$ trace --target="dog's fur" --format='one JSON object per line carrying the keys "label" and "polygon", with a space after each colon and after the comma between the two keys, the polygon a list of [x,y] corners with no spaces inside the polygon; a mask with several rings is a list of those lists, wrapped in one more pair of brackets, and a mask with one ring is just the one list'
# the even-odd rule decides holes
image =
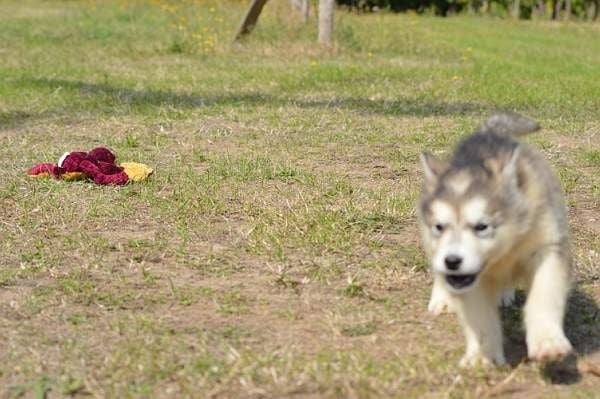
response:
{"label": "dog's fur", "polygon": [[459,144],[451,160],[444,161],[425,153],[421,156],[424,172],[424,182],[418,213],[424,249],[430,261],[434,279],[429,309],[435,315],[447,310],[458,313],[466,339],[466,353],[461,361],[462,365],[505,363],[501,326],[498,305],[511,303],[515,286],[520,285],[527,289],[524,317],[528,355],[533,360],[556,360],[573,350],[563,331],[563,320],[571,276],[568,228],[562,190],[550,167],[532,147],[518,142],[513,138],[538,130],[539,124],[516,114],[500,114],[489,119],[473,134]]}

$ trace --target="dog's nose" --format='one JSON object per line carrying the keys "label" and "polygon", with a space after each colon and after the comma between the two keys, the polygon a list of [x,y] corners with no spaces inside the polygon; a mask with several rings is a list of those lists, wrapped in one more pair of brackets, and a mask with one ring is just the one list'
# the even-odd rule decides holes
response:
{"label": "dog's nose", "polygon": [[458,270],[462,262],[462,257],[455,255],[447,255],[444,260],[446,266],[448,270],[454,271]]}

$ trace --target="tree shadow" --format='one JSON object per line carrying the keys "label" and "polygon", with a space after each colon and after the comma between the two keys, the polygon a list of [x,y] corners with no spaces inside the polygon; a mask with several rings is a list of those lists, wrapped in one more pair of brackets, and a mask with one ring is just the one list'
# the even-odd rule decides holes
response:
{"label": "tree shadow", "polygon": [[[580,356],[590,355],[600,350],[600,308],[593,298],[576,287],[569,296],[565,318],[565,332],[573,346],[575,352]],[[522,325],[522,310],[526,295],[522,292],[517,292],[515,303],[511,306],[502,310],[505,338],[505,347],[508,363],[515,367],[527,358],[527,350],[524,329]],[[571,355],[560,361],[541,364],[541,373],[544,378],[554,384],[573,384],[581,380],[581,374],[578,368],[576,355]]]}
{"label": "tree shadow", "polygon": [[0,112],[0,130],[6,128],[14,126],[18,126],[26,123],[32,120],[37,119],[41,117],[46,114],[37,114],[29,112],[19,110],[13,111]]}
{"label": "tree shadow", "polygon": [[[399,96],[395,100],[377,99],[370,99],[366,97],[343,97],[331,99],[308,99],[291,96],[278,96],[261,92],[246,92],[218,94],[193,92],[187,93],[166,90],[138,89],[117,86],[108,82],[100,83],[92,83],[74,80],[42,78],[38,79],[23,79],[16,81],[15,85],[19,87],[39,88],[65,91],[85,97],[94,97],[95,105],[101,112],[114,113],[123,105],[134,107],[155,107],[168,106],[172,108],[185,110],[211,106],[244,106],[248,105],[293,106],[312,109],[325,108],[339,108],[365,113],[392,115],[426,116],[449,115],[463,115],[486,112],[490,110],[488,106],[469,102],[452,102],[403,98]],[[0,127],[10,124],[15,125],[33,118],[21,118],[8,114],[0,119]],[[77,103],[72,106],[77,109]],[[23,114],[28,113],[16,111]]]}

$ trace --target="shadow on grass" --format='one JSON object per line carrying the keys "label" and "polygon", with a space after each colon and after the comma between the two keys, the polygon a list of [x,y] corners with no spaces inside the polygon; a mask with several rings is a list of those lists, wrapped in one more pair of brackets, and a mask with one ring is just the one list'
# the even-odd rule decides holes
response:
{"label": "shadow on grass", "polygon": [[4,127],[15,126],[21,125],[29,121],[46,116],[46,114],[35,114],[30,112],[20,111],[9,111],[5,112],[0,112],[0,129]]}
{"label": "shadow on grass", "polygon": [[[114,113],[120,105],[142,109],[163,106],[184,110],[210,106],[241,106],[245,105],[294,106],[302,108],[339,108],[368,113],[396,115],[426,116],[443,115],[463,115],[488,111],[487,106],[466,102],[449,102],[400,98],[393,100],[373,100],[361,97],[348,97],[333,99],[307,99],[277,96],[265,93],[245,92],[226,94],[181,93],[163,90],[140,90],[116,86],[109,83],[92,83],[59,79],[22,79],[14,82],[15,88],[35,88],[65,91],[72,95],[92,98],[88,111],[96,109],[104,113]],[[14,126],[34,118],[21,118],[17,115],[6,113],[0,116],[0,126]],[[82,104],[78,102],[71,107],[76,108]],[[26,114],[26,112],[18,112],[15,114]]]}
{"label": "shadow on grass", "polygon": [[[582,356],[593,354],[600,350],[600,310],[594,298],[576,288],[572,291],[568,301],[565,319],[565,332],[572,344],[576,353]],[[522,322],[522,310],[525,299],[524,293],[518,291],[515,303],[511,307],[503,309],[503,317],[506,341],[506,351],[507,359],[511,365],[516,366],[523,360],[527,358],[527,350]],[[577,366],[577,358],[574,354],[561,361],[546,363],[541,366],[541,372],[544,378],[555,384],[572,384],[577,382],[582,378]]]}

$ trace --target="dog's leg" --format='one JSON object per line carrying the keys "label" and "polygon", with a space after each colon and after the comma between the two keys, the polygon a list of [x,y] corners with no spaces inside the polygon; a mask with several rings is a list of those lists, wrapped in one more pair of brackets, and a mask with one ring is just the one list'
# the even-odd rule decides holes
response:
{"label": "dog's leg", "polygon": [[498,365],[502,365],[506,363],[503,348],[501,322],[497,304],[497,292],[492,292],[481,285],[468,292],[461,295],[456,302],[458,315],[463,327],[466,340],[466,352],[460,363],[461,366],[472,366],[480,363],[484,365],[488,365],[494,363]]}
{"label": "dog's leg", "polygon": [[537,261],[537,266],[532,277],[530,288],[524,309],[524,319],[526,330],[526,338],[529,358],[540,361],[545,360],[554,360],[562,358],[572,350],[572,346],[566,337],[563,330],[563,319],[570,285],[569,264],[565,256],[561,254],[559,250],[554,250],[540,255]]}
{"label": "dog's leg", "polygon": [[433,286],[430,300],[428,306],[428,311],[436,316],[447,311],[447,312],[451,313],[455,311],[452,299],[446,287],[442,277],[436,274],[434,276]]}

